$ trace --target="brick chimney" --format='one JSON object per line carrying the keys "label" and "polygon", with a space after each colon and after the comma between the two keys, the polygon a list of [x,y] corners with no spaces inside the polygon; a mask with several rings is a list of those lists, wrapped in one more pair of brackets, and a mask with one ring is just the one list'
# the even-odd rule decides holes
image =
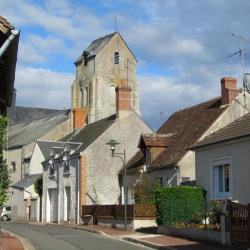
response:
{"label": "brick chimney", "polygon": [[126,116],[131,109],[131,91],[132,91],[131,87],[127,86],[126,80],[123,79],[121,82],[121,85],[116,87],[116,111],[117,117],[119,117]]}
{"label": "brick chimney", "polygon": [[223,77],[225,78],[221,78],[221,91],[222,105],[226,105],[231,103],[236,97],[240,92],[241,91],[237,90],[237,79],[232,77]]}
{"label": "brick chimney", "polygon": [[73,111],[73,129],[79,129],[83,127],[87,124],[88,108],[74,108]]}

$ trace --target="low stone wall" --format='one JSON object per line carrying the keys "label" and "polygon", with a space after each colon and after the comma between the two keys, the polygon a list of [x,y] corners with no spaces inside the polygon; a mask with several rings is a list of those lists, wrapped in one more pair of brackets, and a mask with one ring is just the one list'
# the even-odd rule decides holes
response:
{"label": "low stone wall", "polygon": [[[133,219],[135,220],[128,219],[127,222],[127,228],[133,230],[146,227],[152,227],[157,226],[155,220],[153,219]],[[98,221],[98,225],[107,226],[115,228],[123,229],[124,227],[124,219],[103,218],[99,218]]]}
{"label": "low stone wall", "polygon": [[[180,228],[163,226],[159,226],[158,229],[158,233],[161,234],[175,236],[200,241],[204,241],[219,244],[230,244],[230,237],[229,233],[225,232],[224,233],[224,234],[220,231],[203,230],[187,228]],[[226,238],[225,243],[223,237],[225,236]]]}

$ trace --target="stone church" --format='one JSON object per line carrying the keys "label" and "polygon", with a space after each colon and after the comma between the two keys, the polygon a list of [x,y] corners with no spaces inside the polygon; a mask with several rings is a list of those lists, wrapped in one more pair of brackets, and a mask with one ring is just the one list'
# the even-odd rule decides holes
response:
{"label": "stone church", "polygon": [[[10,112],[11,120],[8,154],[8,161],[13,177],[14,182],[13,189],[25,192],[27,180],[30,188],[35,179],[32,173],[43,174],[44,181],[43,210],[43,219],[47,221],[77,220],[79,222],[80,205],[98,202],[110,204],[120,202],[122,194],[120,187],[119,172],[122,167],[121,159],[112,159],[109,148],[104,144],[111,139],[117,139],[127,151],[127,158],[131,157],[137,150],[137,143],[141,133],[148,133],[153,131],[140,117],[139,96],[139,85],[136,79],[136,59],[131,51],[119,33],[115,32],[95,40],[84,50],[75,62],[76,70],[76,76],[71,88],[71,95],[72,105],[71,110],[57,110],[16,107]],[[33,202],[26,201],[26,209],[18,209],[23,204],[18,204],[17,200],[12,200],[12,206],[16,208],[14,212],[17,218],[38,218],[38,208],[29,207],[39,204],[33,201],[39,197],[29,197]],[[64,146],[57,148],[52,147],[54,141],[61,141]],[[64,173],[65,165],[69,166],[69,172]],[[71,205],[65,203],[69,198],[73,200]],[[30,211],[37,211],[37,215],[29,215]],[[40,165],[35,162],[34,158],[40,159]],[[26,211],[25,214],[18,214],[18,211]],[[78,207],[78,213],[75,212],[75,207]],[[80,198],[76,195],[80,191]],[[44,151],[52,153],[43,154]],[[43,168],[40,167],[44,161]],[[39,148],[40,143],[43,147]],[[36,156],[32,157],[35,152]]]}

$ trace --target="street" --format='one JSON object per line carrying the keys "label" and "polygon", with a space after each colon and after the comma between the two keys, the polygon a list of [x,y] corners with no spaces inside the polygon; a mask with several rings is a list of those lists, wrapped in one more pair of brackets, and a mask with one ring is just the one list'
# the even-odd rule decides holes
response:
{"label": "street", "polygon": [[101,235],[59,226],[47,225],[18,224],[2,223],[2,228],[20,236],[27,239],[35,248],[37,250],[97,250],[101,249],[114,250],[141,250],[146,248],[142,246],[137,246],[130,243],[119,240],[112,239]]}

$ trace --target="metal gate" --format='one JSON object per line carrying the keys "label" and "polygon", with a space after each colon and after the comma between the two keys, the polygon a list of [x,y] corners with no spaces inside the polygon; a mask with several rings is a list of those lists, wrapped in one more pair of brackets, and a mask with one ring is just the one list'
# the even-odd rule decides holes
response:
{"label": "metal gate", "polygon": [[229,204],[229,211],[230,227],[230,231],[231,243],[239,245],[250,246],[250,204],[246,205],[236,203],[229,201],[228,206]]}

